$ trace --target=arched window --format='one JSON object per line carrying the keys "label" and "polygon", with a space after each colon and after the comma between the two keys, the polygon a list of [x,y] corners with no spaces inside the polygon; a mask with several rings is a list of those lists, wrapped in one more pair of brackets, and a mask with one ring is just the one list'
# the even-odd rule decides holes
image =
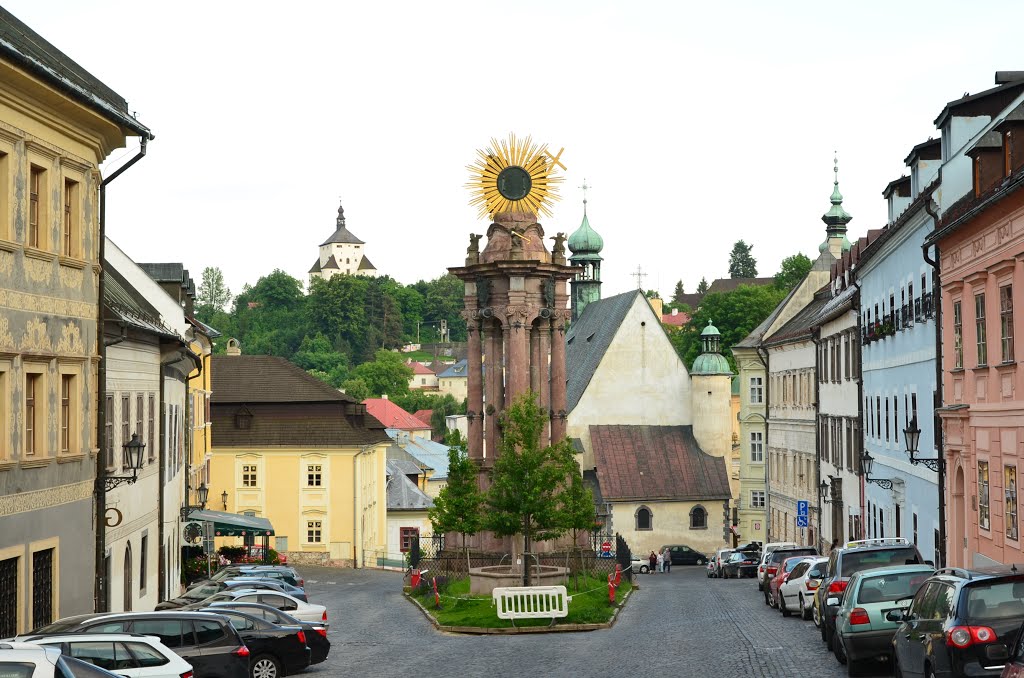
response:
{"label": "arched window", "polygon": [[699,505],[690,510],[690,529],[707,529],[707,512],[703,507]]}
{"label": "arched window", "polygon": [[123,576],[123,607],[124,611],[132,611],[132,553],[130,541],[126,546],[124,559]]}
{"label": "arched window", "polygon": [[653,530],[653,513],[645,506],[641,506],[636,512],[635,517],[637,530]]}

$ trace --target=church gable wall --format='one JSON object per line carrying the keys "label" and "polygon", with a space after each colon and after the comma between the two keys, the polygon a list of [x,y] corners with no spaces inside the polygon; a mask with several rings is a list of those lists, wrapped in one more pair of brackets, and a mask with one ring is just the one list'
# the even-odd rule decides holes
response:
{"label": "church gable wall", "polygon": [[568,436],[582,439],[585,451],[580,462],[583,469],[594,468],[589,428],[591,424],[690,425],[692,421],[689,374],[671,344],[649,304],[639,295],[619,328],[582,396],[568,418]]}
{"label": "church gable wall", "polygon": [[[659,551],[666,545],[682,544],[706,555],[712,554],[719,548],[726,546],[723,536],[724,502],[720,499],[704,501],[676,501],[612,502],[612,529],[622,535],[634,556],[645,558],[652,550]],[[691,528],[691,511],[698,506],[706,510],[706,528]],[[651,511],[651,529],[637,529],[636,513],[642,506]]]}

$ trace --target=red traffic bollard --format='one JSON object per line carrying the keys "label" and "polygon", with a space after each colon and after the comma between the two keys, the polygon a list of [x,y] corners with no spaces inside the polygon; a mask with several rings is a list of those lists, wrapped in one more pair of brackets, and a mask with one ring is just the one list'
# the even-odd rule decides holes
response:
{"label": "red traffic bollard", "polygon": [[615,590],[617,585],[614,580],[614,576],[611,572],[608,575],[609,603],[615,605]]}
{"label": "red traffic bollard", "polygon": [[411,587],[414,589],[418,587],[420,583],[421,579],[421,572],[417,569],[411,570]]}

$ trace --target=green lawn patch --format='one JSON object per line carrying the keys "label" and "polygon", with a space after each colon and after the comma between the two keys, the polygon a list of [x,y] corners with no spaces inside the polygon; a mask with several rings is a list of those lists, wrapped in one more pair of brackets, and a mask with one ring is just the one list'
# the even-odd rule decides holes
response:
{"label": "green lawn patch", "polygon": [[[436,608],[432,588],[425,593],[421,589],[411,594],[441,626],[458,626],[482,628],[513,628],[512,621],[497,618],[497,611],[490,596],[469,596],[469,578],[450,581],[446,590],[441,591],[441,609]],[[616,591],[617,604],[613,606],[608,601],[607,579],[592,577],[580,577],[578,590],[571,577],[566,587],[572,599],[568,604],[569,616],[555,620],[555,625],[574,624],[599,624],[609,622],[631,588],[631,584],[624,578]],[[516,620],[514,627],[549,626],[550,620],[544,619]]]}
{"label": "green lawn patch", "polygon": [[404,352],[401,354],[403,358],[408,360],[410,359],[417,362],[425,363],[434,361],[435,357],[433,353],[421,350],[416,350],[418,351]]}

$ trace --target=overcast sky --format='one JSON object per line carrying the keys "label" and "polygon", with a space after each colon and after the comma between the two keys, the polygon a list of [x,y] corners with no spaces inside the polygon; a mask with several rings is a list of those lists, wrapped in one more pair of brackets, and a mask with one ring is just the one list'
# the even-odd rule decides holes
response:
{"label": "overcast sky", "polygon": [[[760,275],[774,275],[782,258],[800,251],[813,257],[826,232],[820,218],[830,205],[833,150],[839,150],[840,181],[852,239],[886,222],[882,188],[907,170],[902,163],[911,147],[937,133],[932,123],[947,101],[991,87],[995,70],[1024,69],[1016,28],[1024,11],[1021,2],[965,4],[961,2],[618,2],[549,0],[510,2],[180,2],[9,0],[3,6],[128,100],[130,108],[156,135],[147,157],[108,187],[108,234],[136,261],[182,261],[198,282],[203,267],[220,266],[233,292],[278,267],[305,281],[322,242],[332,233],[339,199],[351,231],[365,241],[373,265],[406,284],[463,263],[469,232],[485,233],[487,225],[468,204],[467,166],[489,139],[514,132],[565,150],[566,180],[552,218],[541,220],[548,235],[578,228],[582,214],[580,183],[587,179],[590,222],[604,238],[604,296],[637,286],[630,274],[640,266],[647,275],[643,285],[669,295],[678,279],[692,292],[701,278],[727,277],[728,252],[738,238],[752,244]],[[106,170],[132,156],[132,148],[113,153]]]}

